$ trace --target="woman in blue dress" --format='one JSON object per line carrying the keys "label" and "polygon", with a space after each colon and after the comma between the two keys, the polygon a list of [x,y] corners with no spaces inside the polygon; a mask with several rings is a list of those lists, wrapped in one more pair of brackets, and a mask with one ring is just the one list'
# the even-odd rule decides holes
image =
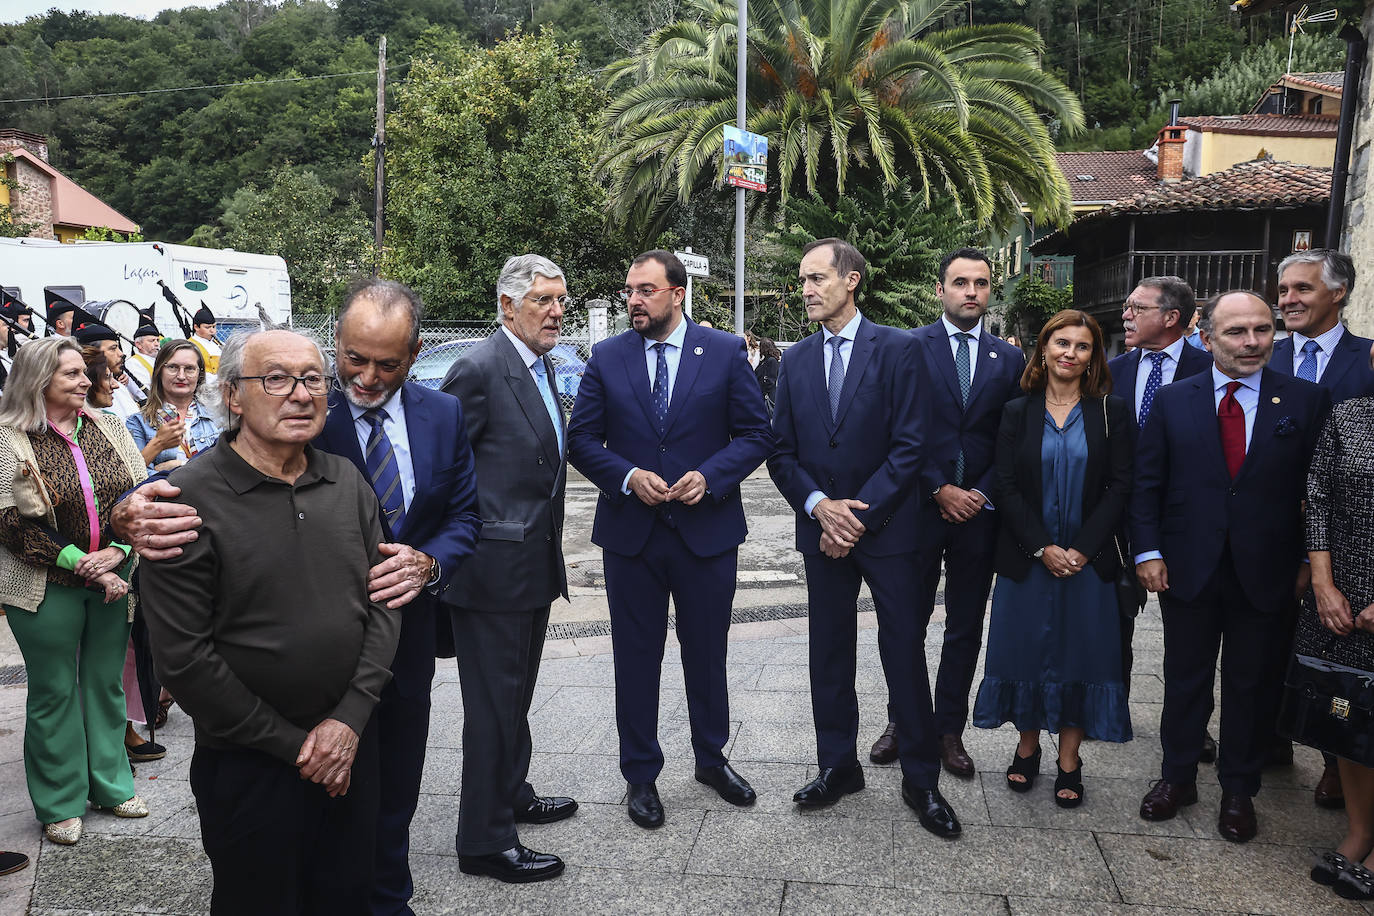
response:
{"label": "woman in blue dress", "polygon": [[126,425],[143,455],[150,472],[173,470],[216,442],[220,431],[204,400],[213,394],[207,390],[203,357],[199,349],[188,340],[169,340],[161,347],[154,362],[147,400],[140,412],[126,418]]}
{"label": "woman in blue dress", "polygon": [[996,450],[994,502],[1001,522],[996,553],[997,582],[993,599],[984,677],[975,702],[974,725],[990,729],[1011,721],[1021,734],[1007,776],[1009,789],[1028,792],[1040,768],[1040,730],[1059,734],[1058,774],[1054,798],[1060,807],[1075,807],[1084,799],[1080,745],[1085,737],[1121,743],[1132,738],[1120,647],[1120,620],[1115,583],[1127,545],[1120,537],[1131,486],[1131,409],[1123,399],[1107,395],[1111,386],[1100,327],[1092,317],[1074,309],[1054,315],[1041,332],[1020,384],[1027,395],[1004,408]]}

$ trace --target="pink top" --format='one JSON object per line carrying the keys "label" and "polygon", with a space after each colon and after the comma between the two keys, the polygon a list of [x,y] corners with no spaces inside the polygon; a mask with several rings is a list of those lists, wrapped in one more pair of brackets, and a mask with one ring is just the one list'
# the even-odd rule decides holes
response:
{"label": "pink top", "polygon": [[78,413],[77,425],[73,432],[73,436],[69,437],[50,423],[51,428],[66,442],[72,453],[81,486],[88,517],[89,538],[90,544],[86,552],[93,552],[100,549],[100,528],[97,505],[90,474],[81,449],[75,440],[81,429],[84,421],[84,413]]}

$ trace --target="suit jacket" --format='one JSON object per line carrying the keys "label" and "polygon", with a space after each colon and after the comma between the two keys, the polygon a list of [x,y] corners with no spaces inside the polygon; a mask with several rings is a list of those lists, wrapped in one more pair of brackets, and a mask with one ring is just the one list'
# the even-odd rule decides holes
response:
{"label": "suit jacket", "polygon": [[[1374,341],[1356,335],[1347,329],[1330,355],[1329,360],[1318,383],[1330,392],[1334,404],[1351,398],[1374,395],[1374,371],[1370,365],[1371,347]],[[1268,368],[1287,376],[1293,376],[1294,340],[1290,337],[1275,342]]]}
{"label": "suit jacket", "polygon": [[[1045,408],[1044,392],[1040,391],[1006,404],[997,439],[995,501],[1000,519],[995,571],[1017,581],[1024,579],[1036,559],[1033,552],[1054,543],[1043,523],[1042,460]],[[1085,555],[1103,581],[1113,581],[1121,565],[1113,537],[1122,529],[1131,492],[1134,418],[1130,405],[1122,398],[1109,395],[1104,404],[1101,398],[1085,398],[1081,401],[1082,419],[1088,454],[1082,485],[1082,523],[1076,537],[1060,547],[1075,549]]]}
{"label": "suit jacket", "polygon": [[[474,553],[461,567],[444,596],[446,603],[481,611],[527,611],[549,605],[555,597],[568,595],[562,543],[566,472],[557,434],[543,398],[513,343],[500,329],[452,364],[441,389],[462,401],[468,438],[473,448],[478,481],[477,506],[481,529]],[[546,355],[541,361],[552,391],[556,391],[552,364]]]}
{"label": "suit jacket", "polygon": [[671,486],[690,469],[703,474],[709,491],[696,505],[665,504],[688,549],[698,557],[716,556],[739,546],[747,531],[738,485],[770,454],[773,442],[759,385],[745,355],[744,342],[732,334],[688,322],[664,431],[660,436],[654,412],[643,337],[631,329],[596,345],[584,372],[568,432],[568,461],[600,489],[592,536],[593,543],[616,554],[633,557],[640,552],[662,507],[648,507],[632,494],[622,493],[622,483],[635,466],[656,473]]}
{"label": "suit jacket", "polygon": [[[438,559],[441,577],[435,591],[441,594],[474,548],[478,523],[473,455],[466,435],[462,405],[450,396],[407,381],[401,391],[415,481],[415,493],[399,530],[386,533],[389,541],[406,544]],[[433,610],[437,602],[433,594],[424,591],[404,609],[400,642],[392,670],[399,691],[429,690],[428,677],[414,683],[407,676],[409,670],[433,670],[428,666],[410,665],[408,659],[434,655],[436,627]],[[318,448],[349,460],[367,477],[366,466],[347,401],[333,394],[324,429],[314,442]],[[441,647],[452,639],[439,627]]]}
{"label": "suit jacket", "polygon": [[961,449],[964,455],[964,487],[992,496],[995,442],[1004,404],[1022,394],[1018,383],[1025,366],[1025,354],[1018,348],[986,332],[979,335],[979,352],[967,404],[963,404],[954,360],[944,322],[938,321],[912,331],[923,351],[925,375],[920,389],[928,400],[924,461],[920,476],[922,501],[933,502],[932,494],[944,484],[955,484],[955,463]]}
{"label": "suit jacket", "polygon": [[870,506],[854,513],[867,530],[854,549],[875,556],[889,556],[917,550],[919,496],[917,482],[924,453],[922,408],[918,393],[925,375],[921,347],[911,333],[862,319],[853,345],[835,421],[831,419],[824,355],[824,333],[818,330],[787,350],[782,361],[774,419],[777,448],[767,463],[771,477],[796,514],[796,548],[805,555],[819,554],[820,524],[805,513],[805,503],[811,493],[819,490],[831,499],[855,498]]}
{"label": "suit jacket", "polygon": [[1290,605],[1303,550],[1302,511],[1308,468],[1316,440],[1331,405],[1330,393],[1318,386],[1265,368],[1261,376],[1259,401],[1247,454],[1235,480],[1230,477],[1222,451],[1211,372],[1202,373],[1161,388],[1137,445],[1136,476],[1130,514],[1132,550],[1137,554],[1159,549],[1168,567],[1169,594],[1187,602],[1197,596],[1215,572],[1228,542],[1234,567],[1252,606],[1268,614]]}
{"label": "suit jacket", "polygon": [[[1131,409],[1132,417],[1135,418],[1136,386],[1139,365],[1146,351],[1141,347],[1129,352],[1122,354],[1110,360],[1108,366],[1113,382],[1112,393],[1124,399]],[[1212,362],[1210,352],[1185,344],[1180,354],[1173,381],[1177,382],[1210,369]]]}

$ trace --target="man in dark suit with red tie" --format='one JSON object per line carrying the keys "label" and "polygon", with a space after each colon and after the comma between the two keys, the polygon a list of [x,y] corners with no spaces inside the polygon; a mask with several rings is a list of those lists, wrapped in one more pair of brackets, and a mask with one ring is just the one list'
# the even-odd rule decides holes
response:
{"label": "man in dark suit with red tie", "polygon": [[1319,386],[1265,369],[1273,348],[1274,320],[1269,306],[1255,293],[1231,291],[1207,302],[1198,325],[1214,360],[1213,369],[1160,389],[1139,439],[1130,518],[1132,543],[1140,582],[1160,595],[1165,643],[1161,778],[1141,802],[1142,818],[1163,821],[1197,800],[1196,771],[1206,726],[1212,712],[1215,671],[1220,650],[1222,719],[1217,773],[1223,793],[1217,828],[1223,838],[1242,843],[1257,835],[1253,796],[1257,794],[1280,695],[1294,604],[1307,579],[1302,532],[1302,505],[1311,453],[1330,405],[1330,395]]}

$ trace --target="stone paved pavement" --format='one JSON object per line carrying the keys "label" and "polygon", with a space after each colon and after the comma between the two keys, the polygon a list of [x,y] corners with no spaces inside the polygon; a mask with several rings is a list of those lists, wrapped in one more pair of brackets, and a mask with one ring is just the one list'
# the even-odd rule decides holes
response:
{"label": "stone paved pavement", "polygon": [[[807,679],[805,618],[738,624],[732,630],[729,665],[734,726],[727,753],[761,794],[756,808],[736,810],[693,781],[681,670],[671,646],[662,679],[661,731],[668,760],[659,782],[669,822],[656,832],[631,825],[623,808],[625,787],[617,769],[609,638],[594,636],[549,642],[531,717],[535,749],[531,780],[539,791],[578,797],[582,808],[570,821],[522,829],[522,839],[533,848],[560,853],[569,864],[564,878],[517,888],[459,873],[453,847],[460,768],[462,713],[456,668],[443,661],[435,681],[430,747],[412,848],[416,913],[786,913],[1157,914],[1198,912],[1308,914],[1374,912],[1338,898],[1306,877],[1312,855],[1340,837],[1344,816],[1314,808],[1310,790],[1321,770],[1317,754],[1299,747],[1295,767],[1269,771],[1257,805],[1262,826],[1259,839],[1240,847],[1217,838],[1214,823],[1219,794],[1209,769],[1201,775],[1202,802],[1172,822],[1147,824],[1134,813],[1158,768],[1161,646],[1158,612],[1153,603],[1139,621],[1132,711],[1136,740],[1121,746],[1090,743],[1084,748],[1087,800],[1077,811],[1060,810],[1052,803],[1053,743],[1044,739],[1046,775],[1027,796],[1009,792],[1001,776],[1016,738],[1011,730],[970,730],[965,739],[982,772],[970,782],[945,776],[941,786],[966,826],[962,840],[942,842],[924,832],[899,798],[900,772],[895,766],[867,766],[868,789],[827,810],[799,813],[790,797],[815,771]],[[91,813],[85,838],[72,849],[41,843],[24,787],[21,754],[24,689],[0,687],[0,848],[20,848],[34,857],[34,867],[0,880],[0,914],[205,914],[211,882],[188,782],[191,724],[178,709],[159,739],[169,746],[168,759],[138,768],[137,785],[153,811],[148,819],[128,821]],[[858,681],[863,748],[883,727],[885,698],[872,614],[861,614]],[[785,526],[772,527],[774,546],[757,544],[745,569],[792,563]],[[937,656],[943,617],[938,610],[927,643],[927,656]],[[0,624],[0,665],[16,659],[7,629]],[[774,578],[773,598],[795,599],[796,585]],[[742,588],[743,602],[764,605],[767,597]],[[594,586],[587,584],[583,607],[593,607]]]}

